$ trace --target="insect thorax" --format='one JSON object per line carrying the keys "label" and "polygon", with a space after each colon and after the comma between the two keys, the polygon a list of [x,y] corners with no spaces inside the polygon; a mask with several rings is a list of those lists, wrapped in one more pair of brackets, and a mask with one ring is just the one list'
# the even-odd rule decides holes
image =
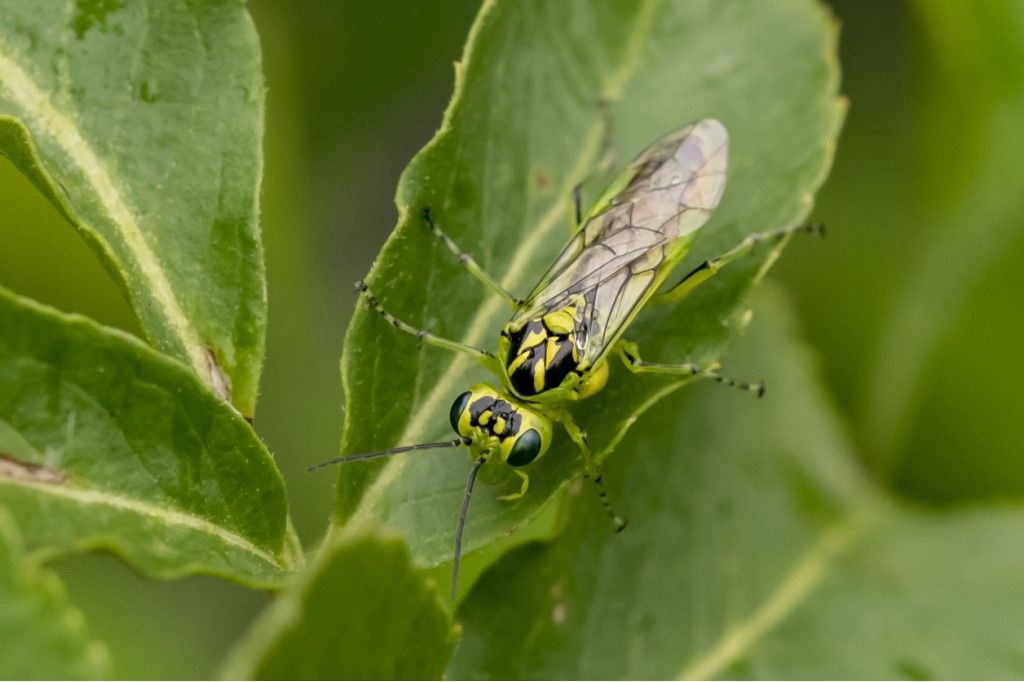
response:
{"label": "insect thorax", "polygon": [[502,331],[503,341],[507,339],[508,350],[504,360],[506,374],[510,386],[515,393],[525,398],[532,398],[561,387],[567,387],[579,384],[587,370],[581,363],[582,351],[586,344],[586,327],[580,320],[579,310],[575,304],[532,318],[517,327],[508,324]]}

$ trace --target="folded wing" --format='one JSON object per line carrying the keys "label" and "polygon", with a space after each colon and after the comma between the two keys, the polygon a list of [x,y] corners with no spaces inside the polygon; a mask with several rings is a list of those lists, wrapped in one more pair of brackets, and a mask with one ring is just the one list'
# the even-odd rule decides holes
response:
{"label": "folded wing", "polygon": [[600,206],[573,237],[512,321],[513,327],[575,302],[583,307],[578,318],[582,323],[576,338],[581,351],[581,367],[594,366],[610,348],[637,310],[654,292],[690,242],[695,231],[706,222],[724,192],[729,139],[722,123],[706,118],[663,137],[640,155],[616,182],[621,189]]}

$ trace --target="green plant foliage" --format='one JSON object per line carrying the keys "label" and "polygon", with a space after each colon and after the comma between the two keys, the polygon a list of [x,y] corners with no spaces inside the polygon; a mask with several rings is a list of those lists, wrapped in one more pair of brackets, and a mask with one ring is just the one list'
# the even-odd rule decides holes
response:
{"label": "green plant foliage", "polygon": [[91,548],[110,549],[147,574],[165,578],[197,572],[219,575],[253,585],[275,585],[300,559],[297,542],[289,528],[284,486],[273,460],[247,424],[235,411],[202,386],[187,369],[125,334],[103,328],[81,317],[63,315],[0,290],[0,431],[0,503],[18,519],[30,551],[43,556]]}
{"label": "green plant foliage", "polygon": [[1024,628],[1024,615],[1017,606],[1024,597],[1024,586],[1020,579],[1024,561],[1017,539],[1024,530],[1024,516],[1020,509],[996,508],[925,514],[913,508],[900,508],[830,565],[818,589],[792,610],[790,617],[751,649],[748,662],[738,658],[733,673],[745,672],[754,677],[804,679],[819,677],[876,679],[998,679],[1019,678],[1024,670],[1019,655]]}
{"label": "green plant foliage", "polygon": [[778,679],[1019,677],[1019,642],[1024,633],[1024,617],[1015,606],[1024,595],[1024,555],[1015,539],[1024,529],[1024,513],[1009,509],[927,513],[887,500],[858,474],[853,453],[820,387],[808,352],[793,338],[792,322],[779,297],[758,297],[756,320],[730,357],[739,371],[764,370],[771,390],[763,403],[753,405],[712,385],[685,391],[646,414],[609,464],[606,478],[634,521],[626,534],[612,536],[587,500],[575,500],[566,533],[549,544],[529,544],[504,557],[479,581],[459,612],[464,634],[448,674],[452,678],[757,678]]}
{"label": "green plant foliage", "polygon": [[[591,437],[613,505],[631,524],[614,535],[570,441],[560,430],[520,501],[500,501],[519,481],[477,486],[465,536],[467,552],[454,605],[446,598],[455,525],[469,467],[465,450],[422,452],[340,467],[333,514],[325,508],[329,473],[288,482],[311,538],[330,516],[329,532],[307,564],[293,530],[282,475],[251,424],[263,354],[266,292],[258,215],[264,100],[261,49],[244,0],[8,0],[0,3],[0,153],[14,164],[0,168],[0,665],[0,678],[97,678],[636,679],[1024,678],[1021,423],[1020,305],[1024,166],[1015,141],[1024,118],[1024,5],[1010,0],[868,3],[851,0],[484,0],[455,71],[455,90],[438,132],[405,169],[397,190],[398,224],[366,277],[358,254],[374,252],[392,217],[377,203],[446,92],[430,55],[446,55],[473,0],[412,8],[313,0],[302,14],[282,0],[250,0],[265,43],[274,104],[265,221],[277,261],[276,369],[257,427],[295,473],[322,458],[337,401],[319,364],[349,305],[356,307],[342,354],[346,454],[450,437],[450,401],[473,382],[495,380],[481,367],[397,332],[337,284],[363,277],[387,309],[412,325],[491,350],[511,310],[474,280],[422,223],[422,209],[512,293],[525,295],[570,235],[572,189],[592,203],[609,177],[657,137],[697,118],[721,119],[732,140],[726,193],[677,275],[755,233],[803,223],[816,201],[831,238],[763,244],[680,303],[646,309],[626,333],[649,362],[724,362],[723,375],[769,384],[763,401],[710,383],[627,373],[614,358],[606,390],[569,408]],[[3,289],[109,320],[123,320],[129,305],[96,289],[100,261],[124,292],[149,343]],[[839,93],[837,27],[826,5],[843,17],[844,88],[854,103],[836,174],[820,195],[847,108]],[[340,259],[309,254],[333,221],[347,248]],[[784,249],[788,293],[758,285]],[[919,507],[900,495],[937,500],[992,500],[949,508]],[[79,251],[61,251],[46,220]],[[100,256],[93,260],[64,221]]]}
{"label": "green plant foliage", "polygon": [[103,645],[90,639],[81,614],[69,606],[63,586],[56,576],[31,564],[24,558],[20,538],[13,520],[6,511],[0,510],[0,669],[6,679],[91,679],[107,677],[108,673],[107,653]]}
{"label": "green plant foliage", "polygon": [[[718,117],[731,136],[729,181],[723,202],[701,234],[689,264],[720,253],[751,232],[798,224],[810,209],[811,197],[827,170],[844,109],[837,95],[834,24],[818,4],[803,0],[772,3],[722,2],[597,4],[588,2],[484,4],[457,70],[456,90],[440,132],[404,172],[397,195],[401,219],[373,268],[368,282],[387,308],[408,322],[469,343],[492,347],[509,311],[468,276],[421,224],[420,209],[431,205],[438,224],[514,292],[525,294],[568,236],[569,194],[600,162],[603,138],[610,137],[618,165],[626,162],[659,135],[695,118]],[[342,367],[347,394],[347,416],[343,450],[353,452],[444,437],[450,401],[469,384],[487,376],[466,357],[454,357],[399,334],[362,306],[348,329]],[[387,463],[345,466],[340,473],[338,519],[354,524],[381,519],[404,532],[416,563],[432,566],[450,560],[452,531],[468,468],[464,453],[437,453],[394,458]],[[663,362],[716,359],[732,333],[743,326],[741,298],[777,254],[764,248],[682,304],[650,313],[628,336],[639,342],[646,358]],[[466,534],[468,549],[481,547],[527,523],[579,471],[578,454],[561,433],[552,450],[531,473],[531,492],[517,503],[502,503],[486,488],[476,497]],[[679,380],[628,377],[615,367],[609,388],[574,411],[603,457],[646,408],[681,384]],[[605,130],[600,102],[606,101],[613,128]]]}
{"label": "green plant foliage", "polygon": [[362,535],[354,537],[330,537],[299,583],[285,593],[260,617],[247,639],[243,640],[232,654],[224,670],[226,679],[439,679],[455,643],[456,631],[434,584],[411,566],[406,546],[399,538]]}
{"label": "green plant foliage", "polygon": [[5,2],[0,10],[0,153],[10,158],[46,195],[90,243],[122,285],[153,345],[183,361],[201,378],[245,414],[252,415],[264,345],[265,283],[257,219],[257,196],[262,164],[260,144],[264,93],[257,38],[242,3],[92,2]]}

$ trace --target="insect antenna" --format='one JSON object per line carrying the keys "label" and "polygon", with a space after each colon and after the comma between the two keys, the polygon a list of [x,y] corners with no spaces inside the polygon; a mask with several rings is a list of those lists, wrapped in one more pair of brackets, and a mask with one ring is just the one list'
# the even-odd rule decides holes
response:
{"label": "insect antenna", "polygon": [[766,391],[766,387],[765,382],[761,381],[753,382],[741,382],[721,375],[716,372],[708,371],[705,374],[721,385],[732,387],[749,393],[758,398],[763,397]]}
{"label": "insect antenna", "polygon": [[390,456],[409,451],[450,448],[466,445],[466,441],[461,438],[457,438],[449,441],[422,443],[403,446],[334,458],[306,468],[307,473],[333,465],[356,461],[361,461]]}
{"label": "insect antenna", "polygon": [[486,460],[486,457],[480,457],[475,462],[470,472],[467,483],[456,532],[455,537],[454,553],[451,583],[451,593],[452,601],[455,602],[458,575],[462,544],[462,539],[474,484],[479,470]]}

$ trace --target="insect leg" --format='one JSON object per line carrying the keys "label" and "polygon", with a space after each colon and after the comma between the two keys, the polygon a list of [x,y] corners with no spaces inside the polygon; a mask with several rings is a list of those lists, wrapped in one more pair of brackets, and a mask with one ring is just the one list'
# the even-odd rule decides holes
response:
{"label": "insect leg", "polygon": [[579,228],[582,222],[582,199],[581,195],[582,187],[582,183],[575,185],[572,192],[573,210],[573,216],[574,218],[572,224],[573,231]]}
{"label": "insect leg", "polygon": [[415,337],[431,345],[449,350],[467,353],[476,357],[489,366],[494,362],[493,354],[478,348],[437,336],[425,330],[418,329],[395,317],[385,309],[363,281],[358,281],[355,286],[356,290],[364,296],[367,303],[387,322],[399,330]]}
{"label": "insect leg", "polygon": [[613,144],[614,124],[610,101],[603,98],[598,101],[603,125],[600,144],[602,155],[595,168],[585,175],[574,187],[571,193],[572,203],[570,210],[570,221],[571,233],[575,233],[584,221],[582,202],[582,191],[583,187],[598,178],[606,175],[615,165],[615,153]]}
{"label": "insect leg", "polygon": [[498,294],[514,307],[522,305],[523,301],[514,296],[484,270],[471,255],[465,252],[435,224],[432,218],[430,207],[424,207],[423,212],[424,221],[434,234],[445,246],[463,265],[468,272],[493,291]]}
{"label": "insect leg", "polygon": [[595,169],[582,178],[573,188],[571,195],[570,218],[570,233],[574,234],[593,213],[593,208],[584,215],[582,193],[584,187],[599,178],[605,177],[614,166],[613,154],[609,151],[604,154]]}
{"label": "insect leg", "polygon": [[670,288],[651,299],[653,303],[675,302],[684,298],[695,288],[715,275],[723,267],[752,251],[755,246],[761,243],[777,242],[793,234],[801,232],[824,235],[824,227],[820,224],[806,224],[795,227],[760,233],[751,234],[734,247],[721,256],[703,262]]}
{"label": "insect leg", "polygon": [[672,364],[650,363],[640,359],[637,344],[620,340],[618,348],[626,368],[635,373],[644,373],[665,374],[709,378],[723,385],[739,388],[760,398],[764,395],[766,388],[763,381],[751,383],[739,382],[723,376],[716,371],[717,365],[702,367],[693,363]]}
{"label": "insect leg", "polygon": [[514,501],[524,496],[528,489],[529,485],[529,475],[518,469],[512,469],[512,472],[521,478],[521,485],[519,491],[507,495],[499,496],[498,499],[505,501]]}
{"label": "insect leg", "polygon": [[620,532],[626,528],[628,522],[617,514],[612,508],[603,485],[603,481],[599,463],[595,460],[589,446],[585,432],[578,426],[569,413],[564,411],[557,416],[557,420],[561,422],[571,438],[580,449],[585,466],[585,472],[588,478],[594,482],[598,492],[600,503],[611,521],[616,533]]}

